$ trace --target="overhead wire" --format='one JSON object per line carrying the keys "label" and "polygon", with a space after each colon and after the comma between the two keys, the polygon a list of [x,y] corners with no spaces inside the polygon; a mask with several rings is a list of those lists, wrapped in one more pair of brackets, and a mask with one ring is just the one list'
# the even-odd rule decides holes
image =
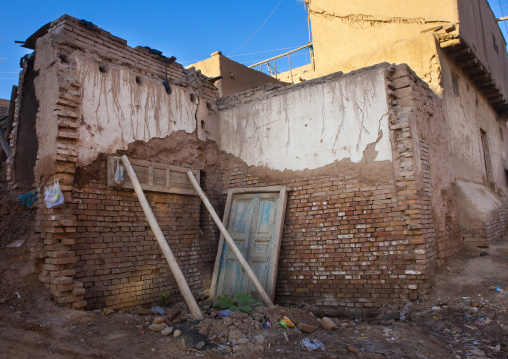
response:
{"label": "overhead wire", "polygon": [[229,56],[234,53],[238,50],[244,46],[257,34],[270,18],[274,13],[282,2],[284,0],[280,0],[279,2],[267,18],[248,40],[236,49],[227,55],[228,56]]}

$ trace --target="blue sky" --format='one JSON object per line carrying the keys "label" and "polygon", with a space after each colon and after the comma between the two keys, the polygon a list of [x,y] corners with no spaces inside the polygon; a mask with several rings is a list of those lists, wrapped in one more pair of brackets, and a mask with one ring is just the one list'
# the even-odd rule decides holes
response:
{"label": "blue sky", "polygon": [[[209,1],[201,0],[173,1],[152,1],[142,4],[138,1],[71,1],[40,1],[26,0],[22,2],[7,0],[2,6],[2,19],[0,23],[0,98],[10,99],[11,86],[16,84],[19,71],[19,59],[29,51],[14,43],[15,40],[24,40],[45,24],[65,14],[90,21],[113,34],[126,40],[130,46],[147,46],[160,50],[167,56],[176,56],[178,61],[185,66],[209,57],[211,53],[219,50],[234,60],[248,65],[306,44],[308,39],[307,17],[302,0],[257,0],[253,1],[235,0]],[[508,15],[508,0],[489,0],[496,16]],[[306,63],[308,55],[305,51],[291,58],[293,66]],[[501,27],[507,38],[508,24],[503,23]],[[268,20],[260,30],[260,27],[269,16]]]}

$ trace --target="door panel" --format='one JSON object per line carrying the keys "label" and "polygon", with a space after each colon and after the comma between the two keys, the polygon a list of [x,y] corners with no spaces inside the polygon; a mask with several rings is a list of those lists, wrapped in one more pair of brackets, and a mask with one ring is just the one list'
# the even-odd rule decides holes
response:
{"label": "door panel", "polygon": [[[273,298],[274,286],[270,283],[275,280],[277,258],[280,245],[281,227],[276,225],[282,221],[277,221],[277,215],[280,211],[280,201],[281,193],[278,191],[270,193],[258,193],[238,194],[234,195],[230,202],[230,212],[226,214],[227,219],[226,227],[244,257],[269,295]],[[217,295],[229,295],[233,296],[238,293],[247,292],[251,293],[255,298],[259,298],[253,284],[244,271],[236,257],[227,244],[223,242],[217,287]],[[285,187],[283,200],[285,205]]]}

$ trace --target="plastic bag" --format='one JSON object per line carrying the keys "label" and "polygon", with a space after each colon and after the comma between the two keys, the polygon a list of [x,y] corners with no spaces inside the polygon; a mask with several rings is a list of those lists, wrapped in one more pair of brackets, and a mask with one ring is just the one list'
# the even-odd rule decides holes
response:
{"label": "plastic bag", "polygon": [[315,339],[310,340],[309,338],[303,338],[301,342],[302,349],[306,350],[311,351],[318,349],[325,350],[325,345],[321,342],[319,340]]}
{"label": "plastic bag", "polygon": [[44,201],[48,209],[58,205],[63,204],[65,201],[63,194],[60,189],[58,180],[54,180],[54,186],[48,188],[44,193]]}
{"label": "plastic bag", "polygon": [[120,165],[120,161],[118,159],[117,161],[117,165],[114,177],[114,183],[119,186],[124,184],[124,178],[123,174],[124,170],[123,166]]}

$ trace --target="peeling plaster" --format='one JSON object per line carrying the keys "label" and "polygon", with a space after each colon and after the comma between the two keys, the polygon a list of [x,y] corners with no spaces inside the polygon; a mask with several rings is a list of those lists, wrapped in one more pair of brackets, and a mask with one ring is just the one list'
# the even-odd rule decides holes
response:
{"label": "peeling plaster", "polygon": [[376,161],[392,160],[391,144],[389,139],[388,112],[384,74],[384,69],[376,69],[326,82],[293,87],[291,91],[285,90],[281,94],[239,104],[220,112],[221,125],[221,150],[238,157],[250,166],[263,166],[282,171],[286,169],[291,170],[315,169],[343,159],[349,159],[356,164],[362,160],[364,151],[369,144],[374,144],[377,152]]}
{"label": "peeling plaster", "polygon": [[136,75],[127,69],[110,66],[105,74],[100,72],[96,61],[78,56],[76,60],[79,80],[82,84],[82,107],[81,120],[78,130],[79,137],[78,148],[78,166],[83,166],[92,162],[100,152],[113,153],[119,149],[126,149],[129,143],[136,141],[147,141],[153,138],[163,138],[176,131],[183,130],[189,134],[196,130],[196,115],[198,105],[190,101],[189,91],[177,86],[172,86],[172,91],[169,96],[160,82],[149,78],[144,78],[141,86],[136,83]]}
{"label": "peeling plaster", "polygon": [[327,18],[328,19],[339,19],[344,23],[352,27],[361,29],[385,26],[388,24],[405,24],[409,25],[418,24],[418,25],[432,23],[432,24],[439,23],[446,23],[449,21],[441,20],[427,20],[421,17],[416,18],[396,17],[379,16],[375,17],[371,15],[359,14],[339,15],[332,12],[331,13],[323,9],[309,9],[309,13]]}

